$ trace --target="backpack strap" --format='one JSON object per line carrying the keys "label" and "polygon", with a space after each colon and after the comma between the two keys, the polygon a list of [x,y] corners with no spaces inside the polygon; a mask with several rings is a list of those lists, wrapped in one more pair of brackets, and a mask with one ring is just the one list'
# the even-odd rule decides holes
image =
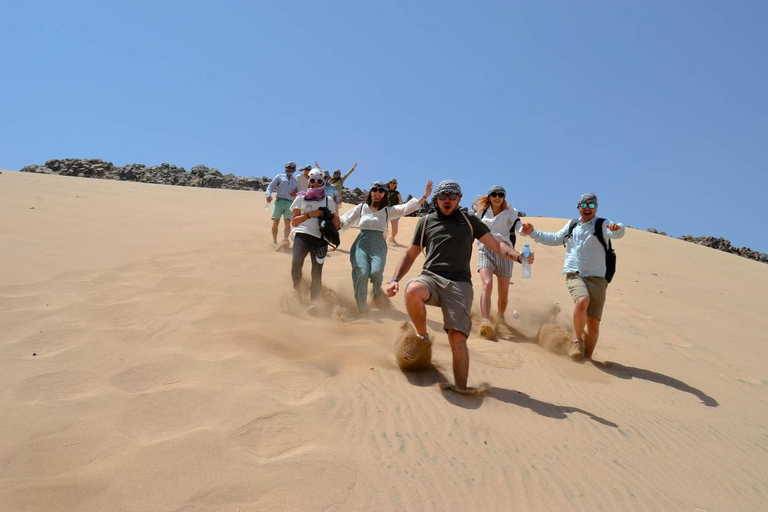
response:
{"label": "backpack strap", "polygon": [[471,234],[471,238],[474,239],[474,230],[470,221],[466,214],[462,211],[464,210],[459,210],[462,215],[467,223],[470,229]]}
{"label": "backpack strap", "polygon": [[572,233],[575,227],[578,224],[579,220],[578,218],[576,219],[571,220],[568,231],[567,235],[564,237],[563,241],[563,245],[565,248],[566,244],[566,240],[572,236]]}
{"label": "backpack strap", "polygon": [[603,225],[606,219],[604,218],[597,218],[595,226],[595,235],[599,241],[602,245],[605,251],[608,252],[611,248],[611,244],[610,239],[607,244],[604,238],[603,233]]}
{"label": "backpack strap", "polygon": [[514,248],[516,244],[516,235],[515,228],[517,224],[521,222],[519,217],[516,217],[515,221],[514,221],[512,226],[510,229],[510,240],[512,244],[513,249]]}
{"label": "backpack strap", "polygon": [[487,211],[490,206],[487,206],[482,212],[482,213],[480,217],[482,219],[483,219]]}

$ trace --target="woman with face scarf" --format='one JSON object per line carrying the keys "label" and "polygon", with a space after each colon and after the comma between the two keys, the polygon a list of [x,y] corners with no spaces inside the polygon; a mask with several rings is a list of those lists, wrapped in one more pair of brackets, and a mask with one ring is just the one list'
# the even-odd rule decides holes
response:
{"label": "woman with face scarf", "polygon": [[383,273],[386,262],[387,250],[384,234],[388,221],[396,220],[419,209],[432,192],[432,181],[427,181],[424,195],[419,198],[413,198],[404,204],[389,205],[385,183],[374,181],[364,202],[341,216],[342,230],[352,227],[360,227],[360,232],[351,247],[350,252],[353,285],[356,302],[360,312],[368,311],[367,297],[368,281],[372,281],[374,302],[381,307],[386,306],[387,300],[382,291]]}
{"label": "woman with face scarf", "polygon": [[292,214],[291,224],[293,228],[294,241],[291,273],[294,289],[298,289],[302,279],[302,268],[307,255],[311,253],[311,263],[310,312],[314,313],[322,287],[322,270],[327,252],[327,242],[322,238],[319,219],[324,215],[320,207],[327,207],[333,214],[333,223],[336,228],[340,228],[340,223],[335,202],[326,196],[324,173],[318,169],[314,169],[309,172],[308,179],[308,188],[306,192],[300,192],[291,206]]}

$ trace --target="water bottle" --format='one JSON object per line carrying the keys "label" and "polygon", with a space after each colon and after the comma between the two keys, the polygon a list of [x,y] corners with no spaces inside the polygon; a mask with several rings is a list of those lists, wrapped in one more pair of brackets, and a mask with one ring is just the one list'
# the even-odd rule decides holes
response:
{"label": "water bottle", "polygon": [[522,278],[526,279],[531,277],[531,267],[527,260],[531,253],[529,244],[525,244],[522,253],[523,262],[522,265]]}
{"label": "water bottle", "polygon": [[271,203],[267,202],[265,204],[264,210],[268,210],[269,208],[269,204]]}

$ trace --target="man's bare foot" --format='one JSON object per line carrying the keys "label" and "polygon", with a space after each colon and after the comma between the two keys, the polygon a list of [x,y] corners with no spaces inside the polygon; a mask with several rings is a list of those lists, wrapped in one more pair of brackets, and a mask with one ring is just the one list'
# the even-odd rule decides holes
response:
{"label": "man's bare foot", "polygon": [[482,384],[476,388],[468,387],[461,389],[452,384],[445,383],[441,383],[440,386],[442,390],[447,390],[452,391],[459,394],[467,396],[475,396],[483,394],[487,392],[490,387],[486,384]]}

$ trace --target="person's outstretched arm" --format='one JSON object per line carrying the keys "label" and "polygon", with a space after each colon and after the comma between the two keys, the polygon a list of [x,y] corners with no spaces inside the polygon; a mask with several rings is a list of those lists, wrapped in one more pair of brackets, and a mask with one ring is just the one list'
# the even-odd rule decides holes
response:
{"label": "person's outstretched arm", "polygon": [[358,165],[357,162],[355,162],[350,170],[341,178],[342,184],[343,186],[344,181],[353,173],[357,166]]}
{"label": "person's outstretched arm", "polygon": [[398,293],[399,289],[399,280],[403,278],[408,273],[416,258],[421,251],[421,247],[417,245],[411,245],[406,251],[396,268],[394,276],[386,290],[385,293],[388,297],[392,297]]}

